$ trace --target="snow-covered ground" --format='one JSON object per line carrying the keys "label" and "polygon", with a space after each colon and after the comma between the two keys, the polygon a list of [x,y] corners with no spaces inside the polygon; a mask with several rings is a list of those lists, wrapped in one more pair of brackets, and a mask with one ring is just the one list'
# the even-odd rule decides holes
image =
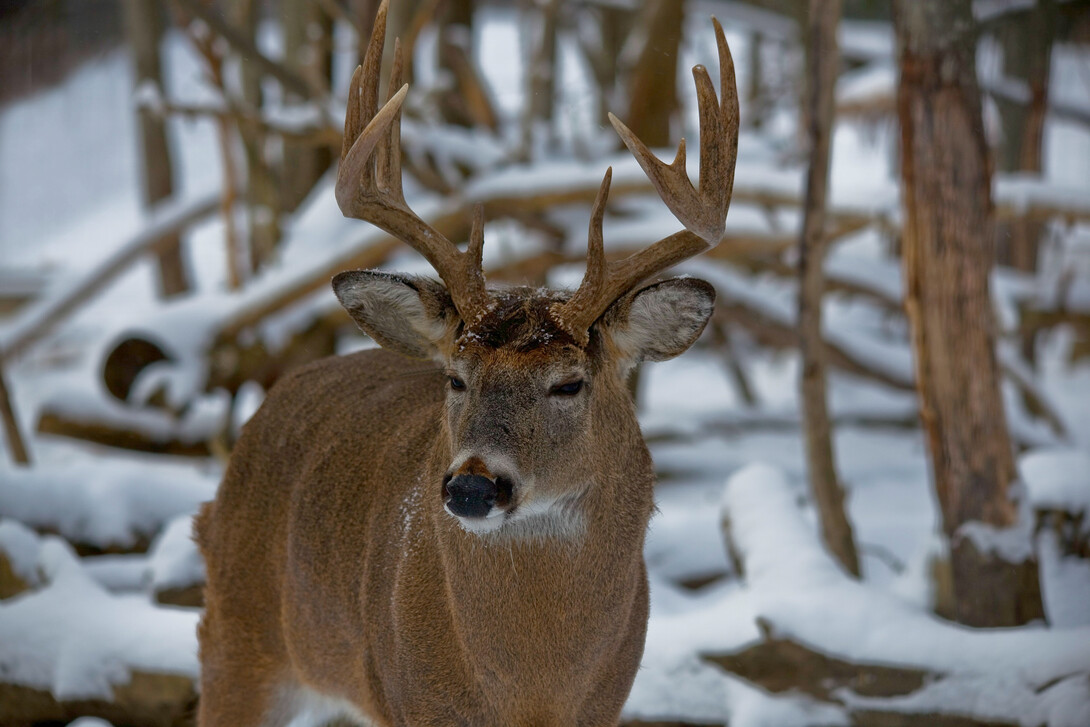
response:
{"label": "snow-covered ground", "polygon": [[[1075,727],[1090,725],[1090,565],[1062,553],[1047,533],[1039,540],[1048,627],[1034,626],[1002,634],[977,634],[928,615],[937,518],[923,438],[916,429],[866,423],[912,417],[915,403],[908,393],[837,372],[830,377],[833,415],[857,422],[839,426],[834,444],[863,561],[863,583],[848,581],[816,544],[814,511],[808,504],[796,395],[797,359],[754,346],[741,335],[736,347],[759,403],[746,406],[716,351],[701,346],[673,362],[648,365],[641,382],[641,417],[660,475],[658,505],[645,548],[652,581],[652,612],[645,655],[626,713],[630,718],[736,725],[848,725],[850,707],[867,707],[866,697],[851,693],[834,705],[795,693],[771,694],[699,658],[701,654],[741,649],[764,638],[756,620],[828,652],[872,662],[907,664],[948,675],[898,703],[904,711],[951,710],[966,716]],[[196,675],[196,609],[158,606],[151,594],[199,581],[202,569],[185,532],[198,504],[213,495],[222,467],[217,462],[131,454],[38,435],[30,437],[33,468],[24,471],[0,459],[0,548],[31,592],[0,602],[0,678],[68,698],[103,697],[137,670]],[[0,111],[0,272],[40,276],[46,281],[38,301],[14,317],[0,318],[0,350],[22,329],[35,309],[68,289],[147,224],[138,204],[132,94],[127,58],[119,50],[85,66],[61,85]],[[190,298],[166,306],[155,298],[150,264],[138,263],[26,354],[5,370],[24,432],[33,432],[44,405],[75,411],[108,402],[99,374],[107,344],[128,329],[153,327],[196,351],[211,321],[337,255],[368,233],[336,212],[328,179],[292,220],[280,265],[240,294],[226,293],[221,223],[213,218],[193,229],[185,246],[196,289]],[[1067,360],[1073,342],[1062,329],[1044,338],[1038,363],[1041,389],[1068,429],[1065,438],[1047,433],[1011,399],[1012,430],[1034,446],[1020,457],[1020,472],[1033,502],[1090,512],[1090,365]],[[834,141],[832,203],[844,209],[897,212],[894,131],[881,124],[840,126]],[[903,327],[874,306],[831,294],[825,307],[829,338],[898,381],[912,378]],[[776,111],[763,136],[742,136],[737,186],[797,193],[802,169],[784,162],[776,151],[793,132],[792,111]],[[1090,204],[1090,132],[1067,122],[1049,122],[1044,181],[1075,204]],[[880,234],[867,229],[837,246],[829,260],[829,273],[897,299],[900,276]],[[173,120],[179,198],[195,200],[221,184],[216,142],[210,122]],[[789,285],[698,260],[683,269],[711,280],[721,292],[791,326],[795,301]],[[510,14],[494,10],[482,25],[485,67],[503,113],[515,114],[521,103],[516,31]],[[590,126],[592,104],[573,44],[563,45],[562,136]],[[639,200],[622,204],[637,216],[607,222],[606,240],[635,242],[677,229],[668,212]],[[181,36],[170,35],[166,48],[169,95],[189,102],[206,99],[198,64]],[[1076,283],[1090,281],[1090,231],[1085,226],[1059,229],[1054,264],[1074,271]],[[727,224],[735,229],[768,233],[794,229],[798,215],[738,205]],[[1054,91],[1076,101],[1085,97],[1089,57],[1059,50]],[[891,91],[888,47],[861,33],[858,44],[876,48],[873,72],[844,93],[855,96]],[[527,184],[555,184],[577,173],[599,175],[606,164],[561,160],[539,165]],[[208,395],[186,421],[197,437],[230,415],[222,399]],[[174,398],[182,401],[200,386],[196,361],[167,379]],[[336,303],[323,292],[281,317],[281,329]],[[712,57],[705,28],[692,26],[686,63]],[[722,518],[732,519],[734,544],[749,564],[743,578],[727,557]],[[746,86],[745,34],[728,27],[742,87]],[[584,210],[555,216],[579,240],[587,224]],[[514,189],[514,180],[499,173],[475,190]],[[497,223],[487,233],[502,252],[511,228]],[[419,260],[406,253],[389,266],[419,269]],[[159,412],[148,412],[144,427],[163,426]],[[1019,199],[1041,192],[1039,186],[1008,192]],[[80,557],[64,539],[95,549]],[[139,544],[150,546],[146,554],[116,554]]]}

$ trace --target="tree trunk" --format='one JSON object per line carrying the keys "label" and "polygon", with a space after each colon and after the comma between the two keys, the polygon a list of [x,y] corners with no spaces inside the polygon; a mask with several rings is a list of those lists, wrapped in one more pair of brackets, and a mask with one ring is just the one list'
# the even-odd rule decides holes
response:
{"label": "tree trunk", "polygon": [[747,116],[749,123],[756,132],[762,128],[764,121],[764,114],[761,84],[762,78],[762,35],[760,31],[754,30],[749,33],[747,45],[749,78],[747,83],[746,96]]}
{"label": "tree trunk", "polygon": [[598,125],[607,128],[611,125],[607,116],[611,110],[619,107],[617,100],[621,67],[620,58],[625,41],[633,25],[635,13],[631,8],[604,4],[594,9],[593,27],[580,27],[578,33],[583,53],[586,58],[598,88]]}
{"label": "tree trunk", "polygon": [[[242,142],[246,164],[246,191],[248,214],[250,262],[251,271],[256,272],[273,259],[281,236],[279,220],[280,204],[277,180],[265,156],[267,135],[261,128],[238,124],[238,131]],[[238,54],[241,79],[241,91],[245,105],[259,110],[263,102],[260,68],[244,54]],[[232,0],[231,21],[252,42],[256,44],[256,33],[260,15],[260,3],[256,0]]]}
{"label": "tree trunk", "polygon": [[[1016,16],[997,32],[1003,47],[1004,76],[1024,81],[1029,92],[1027,104],[997,98],[1004,133],[998,156],[999,167],[1004,171],[1038,173],[1042,172],[1043,133],[1048,100],[1052,48],[1057,30],[1057,10],[1053,0],[1042,0],[1024,16]],[[1036,272],[1039,244],[1046,227],[1041,220],[1015,219],[1001,224],[997,237],[1000,263],[1027,272]],[[1022,352],[1027,361],[1035,361],[1034,335],[1027,335],[1022,337]]]}
{"label": "tree trunk", "polygon": [[827,246],[825,216],[834,110],[834,90],[840,64],[836,33],[841,11],[841,0],[810,0],[810,24],[805,32],[809,62],[806,97],[810,162],[807,178],[799,262],[799,334],[802,369],[800,388],[808,471],[813,499],[817,505],[824,544],[848,572],[858,578],[860,569],[851,526],[844,509],[844,494],[837,476],[826,392],[827,382],[822,333],[823,262]]}
{"label": "tree trunk", "polygon": [[[134,70],[134,84],[138,88],[145,84],[154,84],[161,94],[163,88],[159,48],[165,25],[161,4],[153,0],[125,0],[124,7],[126,31],[132,54]],[[149,108],[140,108],[137,113],[141,143],[142,191],[144,204],[149,207],[173,194],[173,170],[165,120]],[[180,236],[157,254],[158,281],[160,296],[167,298],[184,293],[191,288],[183,257]]]}
{"label": "tree trunk", "polygon": [[[1042,148],[1044,124],[1047,106],[1052,47],[1056,32],[1057,11],[1053,0],[1042,0],[1024,17],[1018,16],[999,30],[998,35],[1003,47],[1004,76],[1024,82],[1029,93],[1027,103],[998,99],[1003,136],[998,155],[999,168],[1005,171],[1038,173],[1042,171]],[[999,258],[1001,262],[1023,271],[1035,271],[1037,267],[1037,252],[1043,224],[1036,220],[1013,220],[1000,230]]]}
{"label": "tree trunk", "polygon": [[[281,0],[281,22],[284,39],[285,65],[318,88],[325,89],[329,87],[331,74],[332,22],[316,3],[309,0]],[[282,174],[284,209],[294,210],[310,192],[316,182],[329,168],[333,161],[331,149],[324,145],[301,144],[284,139],[284,168]]]}
{"label": "tree trunk", "polygon": [[554,140],[554,131],[552,126],[555,89],[557,29],[560,0],[545,0],[541,3],[526,2],[522,12],[524,25],[530,30],[529,59],[525,71],[526,98],[521,121],[521,155],[528,160],[533,150],[535,129],[543,129],[547,135],[546,142],[551,146]]}
{"label": "tree trunk", "polygon": [[1012,487],[1016,474],[1000,391],[1000,379],[995,353],[995,322],[987,283],[994,263],[995,213],[991,193],[991,166],[984,135],[975,65],[976,40],[970,0],[926,3],[896,0],[893,11],[901,64],[898,111],[901,127],[904,224],[903,242],[907,310],[911,329],[922,422],[928,437],[933,476],[945,534],[949,538],[957,620],[973,626],[1011,626],[1044,617],[1037,570],[1027,523],[1021,523]]}
{"label": "tree trunk", "polygon": [[629,84],[629,106],[625,122],[638,137],[651,147],[669,147],[673,141],[670,125],[679,107],[677,88],[678,53],[681,40],[685,3],[681,0],[654,0],[648,4],[629,38],[629,42],[639,43],[642,47],[631,73]]}

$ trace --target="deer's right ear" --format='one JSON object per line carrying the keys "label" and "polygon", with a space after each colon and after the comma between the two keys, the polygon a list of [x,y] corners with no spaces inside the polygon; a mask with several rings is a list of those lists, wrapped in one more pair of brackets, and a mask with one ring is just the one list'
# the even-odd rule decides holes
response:
{"label": "deer's right ear", "polygon": [[360,328],[384,348],[415,358],[435,358],[439,356],[441,342],[452,337],[460,320],[448,291],[442,284],[426,278],[364,270],[342,272],[333,278],[332,287],[340,302]]}

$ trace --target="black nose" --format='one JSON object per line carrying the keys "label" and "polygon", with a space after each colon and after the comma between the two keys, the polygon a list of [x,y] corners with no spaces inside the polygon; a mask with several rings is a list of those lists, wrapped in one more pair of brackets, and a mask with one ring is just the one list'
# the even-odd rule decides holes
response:
{"label": "black nose", "polygon": [[496,501],[498,489],[494,481],[486,477],[478,475],[456,475],[445,484],[445,489],[447,496],[446,505],[449,511],[457,516],[478,518],[486,516]]}

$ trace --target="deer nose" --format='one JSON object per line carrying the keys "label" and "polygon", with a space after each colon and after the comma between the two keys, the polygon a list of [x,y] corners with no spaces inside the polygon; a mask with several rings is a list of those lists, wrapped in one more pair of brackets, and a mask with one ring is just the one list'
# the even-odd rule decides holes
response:
{"label": "deer nose", "polygon": [[444,485],[446,508],[453,514],[460,517],[477,518],[485,517],[492,508],[496,501],[498,493],[498,485],[491,479],[480,475],[468,474],[461,474],[449,478]]}

